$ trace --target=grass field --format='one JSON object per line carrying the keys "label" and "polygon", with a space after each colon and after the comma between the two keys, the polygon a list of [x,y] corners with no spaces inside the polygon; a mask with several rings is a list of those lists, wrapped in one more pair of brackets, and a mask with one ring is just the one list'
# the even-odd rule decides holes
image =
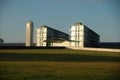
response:
{"label": "grass field", "polygon": [[120,80],[120,53],[106,52],[87,51],[72,50],[66,49],[15,49],[17,50],[13,49],[8,50],[2,49],[0,51],[0,80]]}

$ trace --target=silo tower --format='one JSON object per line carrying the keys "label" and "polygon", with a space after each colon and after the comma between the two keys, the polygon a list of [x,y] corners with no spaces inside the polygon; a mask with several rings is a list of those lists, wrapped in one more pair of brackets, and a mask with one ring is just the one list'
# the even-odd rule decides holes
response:
{"label": "silo tower", "polygon": [[32,21],[28,21],[27,23],[26,21],[26,46],[33,46],[33,22]]}

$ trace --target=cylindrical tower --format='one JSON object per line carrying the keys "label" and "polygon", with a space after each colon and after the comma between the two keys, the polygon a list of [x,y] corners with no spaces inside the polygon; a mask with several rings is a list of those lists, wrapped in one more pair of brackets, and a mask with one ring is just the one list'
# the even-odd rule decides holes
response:
{"label": "cylindrical tower", "polygon": [[26,21],[26,46],[32,46],[33,44],[33,22],[32,21],[28,21],[27,23]]}

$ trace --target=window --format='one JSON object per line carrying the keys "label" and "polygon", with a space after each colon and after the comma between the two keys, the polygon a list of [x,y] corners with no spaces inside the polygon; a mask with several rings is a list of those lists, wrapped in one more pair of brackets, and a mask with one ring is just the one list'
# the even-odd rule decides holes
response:
{"label": "window", "polygon": [[75,26],[71,26],[71,30],[74,31],[75,30]]}
{"label": "window", "polygon": [[71,36],[75,36],[76,32],[71,32]]}
{"label": "window", "polygon": [[75,37],[71,37],[71,40],[75,40]]}

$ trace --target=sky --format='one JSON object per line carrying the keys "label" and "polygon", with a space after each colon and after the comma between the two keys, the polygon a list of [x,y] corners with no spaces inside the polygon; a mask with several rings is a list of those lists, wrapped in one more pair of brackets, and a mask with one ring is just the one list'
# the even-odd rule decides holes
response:
{"label": "sky", "polygon": [[80,22],[87,26],[94,31],[100,35],[100,41],[103,42],[120,42],[120,0],[0,0],[0,38],[4,39],[4,42],[7,43],[25,42],[25,25],[28,20],[33,21],[34,25],[34,42],[35,40],[35,30],[39,27],[43,25],[45,25],[59,30],[65,32],[69,34],[69,30],[70,26],[76,23],[76,22]]}

